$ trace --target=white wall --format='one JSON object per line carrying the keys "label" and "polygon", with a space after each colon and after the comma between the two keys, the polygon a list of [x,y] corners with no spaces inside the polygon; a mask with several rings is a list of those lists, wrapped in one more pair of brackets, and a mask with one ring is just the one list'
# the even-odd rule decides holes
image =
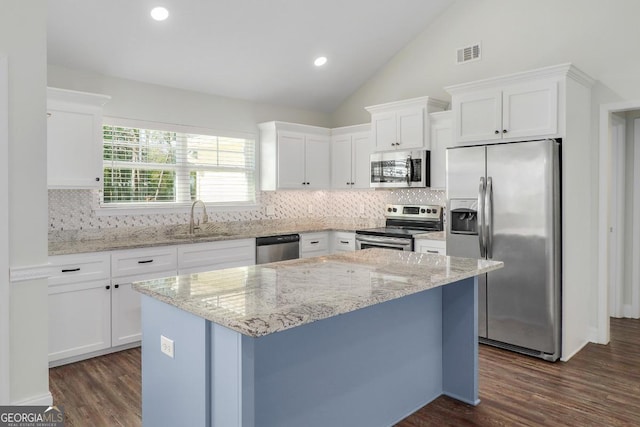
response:
{"label": "white wall", "polygon": [[[437,98],[450,99],[444,90],[445,86],[557,64],[570,62],[597,80],[592,92],[591,109],[591,139],[584,141],[584,148],[591,154],[591,165],[584,164],[586,170],[590,170],[591,180],[582,185],[589,186],[590,198],[580,196],[583,216],[579,221],[585,230],[583,246],[586,255],[582,265],[591,269],[584,271],[586,294],[591,296],[589,300],[590,328],[598,326],[597,309],[598,246],[607,242],[598,242],[597,230],[598,218],[598,166],[599,104],[640,98],[640,64],[629,40],[640,40],[640,26],[636,23],[640,12],[640,1],[625,0],[459,0],[448,9],[428,28],[394,57],[391,61],[332,113],[332,126],[340,126],[363,122],[368,117],[364,106],[406,98],[427,95]],[[482,60],[461,65],[455,65],[455,49],[477,42],[482,42]]]}
{"label": "white wall", "polygon": [[[9,264],[12,269],[25,266],[42,265],[47,262],[47,210],[46,163],[46,1],[1,0],[0,7],[0,52],[8,57],[9,75]],[[10,368],[9,389],[11,402],[35,402],[43,405],[48,396],[47,325],[47,292],[45,280],[27,280],[10,284],[10,321],[9,364]]]}
{"label": "white wall", "polygon": [[75,70],[50,64],[48,70],[48,86],[105,94],[113,98],[104,106],[104,115],[109,116],[194,126],[220,130],[250,132],[257,133],[257,123],[275,120],[322,126],[329,126],[329,118],[328,114],[256,103],[172,88],[129,80],[111,77],[89,72]]}
{"label": "white wall", "polygon": [[[640,26],[636,23],[640,12],[640,2],[632,0],[459,0],[445,11],[434,23],[396,55],[393,59],[341,105],[332,115],[332,126],[340,126],[361,123],[369,118],[363,106],[426,95],[447,100],[451,99],[443,88],[447,86],[567,62],[571,62],[609,88],[612,100],[640,98],[640,88],[636,77],[640,71],[640,64],[629,41],[640,39]],[[482,42],[482,60],[461,65],[455,65],[455,49],[475,43]]]}

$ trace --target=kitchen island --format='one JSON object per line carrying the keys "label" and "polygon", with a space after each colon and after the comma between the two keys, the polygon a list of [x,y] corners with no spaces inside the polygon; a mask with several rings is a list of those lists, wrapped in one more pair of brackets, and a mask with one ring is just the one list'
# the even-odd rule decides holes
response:
{"label": "kitchen island", "polygon": [[473,405],[478,404],[477,360],[477,275],[503,267],[500,262],[378,249],[370,249],[351,253],[215,271],[134,283],[134,289],[142,293],[142,376],[143,426],[167,425],[216,426],[389,426],[443,394]]}

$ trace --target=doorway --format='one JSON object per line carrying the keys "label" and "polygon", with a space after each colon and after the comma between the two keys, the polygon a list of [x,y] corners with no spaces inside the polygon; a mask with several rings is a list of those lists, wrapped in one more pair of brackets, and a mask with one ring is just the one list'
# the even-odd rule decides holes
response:
{"label": "doorway", "polygon": [[640,318],[640,263],[632,261],[640,258],[640,101],[631,102],[603,105],[600,112],[599,183],[598,261],[599,265],[598,284],[598,317],[596,342],[605,344],[609,342],[609,316],[618,317]]}

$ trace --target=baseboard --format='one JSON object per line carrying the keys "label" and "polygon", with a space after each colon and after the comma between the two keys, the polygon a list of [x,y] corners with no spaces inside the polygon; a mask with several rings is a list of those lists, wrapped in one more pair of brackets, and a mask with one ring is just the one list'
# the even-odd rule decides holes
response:
{"label": "baseboard", "polygon": [[600,344],[605,344],[599,341],[599,331],[597,327],[590,327],[588,333],[588,338],[589,342]]}
{"label": "baseboard", "polygon": [[629,304],[627,304],[623,306],[623,317],[625,318],[629,318],[636,319],[640,318],[640,313],[634,310],[633,306]]}
{"label": "baseboard", "polygon": [[49,368],[52,368],[68,364],[73,363],[92,358],[102,356],[116,352],[125,350],[141,346],[141,341],[137,341],[135,342],[115,347],[110,347],[106,349],[70,357],[49,362]]}
{"label": "baseboard", "polygon": [[38,396],[34,396],[30,398],[12,402],[12,405],[25,406],[50,406],[53,404],[53,400],[51,392],[46,393]]}
{"label": "baseboard", "polygon": [[578,348],[568,355],[566,355],[563,353],[561,358],[560,359],[563,363],[568,361],[583,349],[589,342],[588,340],[585,340]]}

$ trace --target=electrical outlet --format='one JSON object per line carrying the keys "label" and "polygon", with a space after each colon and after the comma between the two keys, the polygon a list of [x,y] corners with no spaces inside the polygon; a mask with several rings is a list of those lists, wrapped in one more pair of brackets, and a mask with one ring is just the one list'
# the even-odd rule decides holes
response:
{"label": "electrical outlet", "polygon": [[362,216],[365,212],[365,206],[364,204],[360,204],[359,207],[359,212]]}
{"label": "electrical outlet", "polygon": [[313,213],[313,206],[314,205],[310,204],[308,206],[308,213],[311,214]]}
{"label": "electrical outlet", "polygon": [[171,358],[174,358],[174,341],[162,335],[161,336],[161,352],[165,354]]}
{"label": "electrical outlet", "polygon": [[266,208],[266,215],[269,216],[274,216],[275,214],[275,207],[272,205],[267,205]]}

